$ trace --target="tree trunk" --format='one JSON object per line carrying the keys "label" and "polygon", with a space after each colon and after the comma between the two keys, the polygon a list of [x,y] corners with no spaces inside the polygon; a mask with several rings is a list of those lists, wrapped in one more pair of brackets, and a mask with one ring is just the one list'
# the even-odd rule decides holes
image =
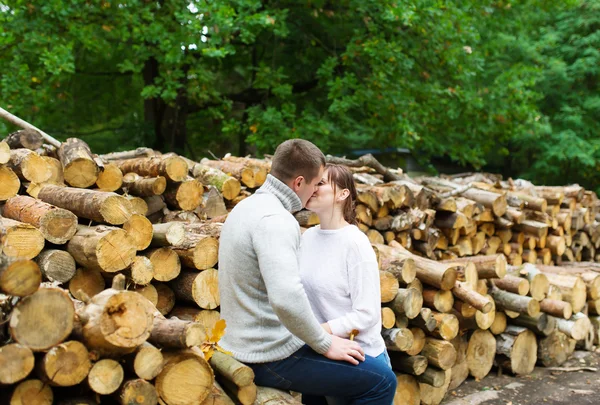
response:
{"label": "tree trunk", "polygon": [[396,321],[396,317],[395,314],[391,308],[387,307],[383,307],[381,311],[382,327],[386,329],[389,329],[394,327]]}
{"label": "tree trunk", "polygon": [[120,225],[126,222],[132,216],[132,205],[126,198],[115,193],[58,186],[54,185],[43,185],[35,197],[45,202],[70,211],[78,217],[89,219],[99,222],[115,225]]}
{"label": "tree trunk", "polygon": [[470,375],[477,379],[481,379],[488,375],[493,365],[496,352],[496,340],[491,332],[483,330],[476,330],[469,339],[466,358]]}
{"label": "tree trunk", "polygon": [[530,285],[528,279],[508,275],[501,279],[495,279],[492,281],[494,285],[500,289],[505,291],[523,296],[527,295],[530,289]]}
{"label": "tree trunk", "polygon": [[149,284],[153,280],[154,276],[154,266],[150,260],[150,259],[144,256],[135,256],[130,266],[121,273],[126,275],[128,279],[132,281],[134,284],[143,286]]}
{"label": "tree trunk", "polygon": [[66,292],[59,288],[42,288],[33,294],[22,299],[13,309],[9,326],[12,339],[34,351],[42,351],[47,350],[65,340],[73,330],[75,313],[73,303]]}
{"label": "tree trunk", "polygon": [[423,299],[423,305],[442,313],[446,313],[451,311],[453,307],[454,303],[454,297],[451,291],[447,291],[430,289],[425,289],[422,291]]}
{"label": "tree trunk", "polygon": [[181,261],[185,266],[199,270],[204,270],[212,268],[217,264],[218,258],[218,241],[215,237],[206,235],[186,233],[184,241],[172,249],[179,257]]}
{"label": "tree trunk", "polygon": [[502,254],[495,255],[491,255],[467,257],[453,260],[456,263],[461,263],[468,262],[474,264],[478,273],[479,279],[502,278],[506,275],[506,257]]}
{"label": "tree trunk", "polygon": [[63,166],[64,176],[66,182],[73,187],[82,188],[86,188],[95,184],[101,169],[96,162],[88,145],[80,139],[74,138],[69,138],[63,142],[58,150],[58,156]]}
{"label": "tree trunk", "polygon": [[449,369],[444,371],[444,383],[439,387],[434,387],[428,384],[419,383],[420,388],[421,404],[426,405],[439,405],[442,401],[446,394],[451,380],[451,370]]}
{"label": "tree trunk", "polygon": [[407,355],[411,356],[415,356],[422,352],[424,346],[426,342],[426,337],[425,332],[420,328],[414,327],[409,329],[413,336],[413,342],[412,347],[405,351]]}

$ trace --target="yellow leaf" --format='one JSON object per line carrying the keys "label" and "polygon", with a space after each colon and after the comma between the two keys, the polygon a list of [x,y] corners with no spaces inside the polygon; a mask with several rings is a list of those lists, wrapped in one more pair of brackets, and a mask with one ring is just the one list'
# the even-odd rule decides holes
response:
{"label": "yellow leaf", "polygon": [[36,77],[32,77],[31,80],[32,82],[36,83],[40,83],[40,80]]}
{"label": "yellow leaf", "polygon": [[226,321],[223,319],[219,319],[215,324],[211,333],[211,335],[209,339],[211,343],[217,343],[223,336],[225,332],[226,325]]}
{"label": "yellow leaf", "polygon": [[215,345],[215,349],[220,352],[228,355],[232,356],[232,353],[222,348],[218,345]]}
{"label": "yellow leaf", "polygon": [[252,133],[256,133],[257,131],[257,124],[252,124],[254,125],[251,125],[249,129],[250,129]]}
{"label": "yellow leaf", "polygon": [[210,348],[208,351],[204,352],[205,358],[206,361],[210,361],[211,358],[214,352],[214,349]]}

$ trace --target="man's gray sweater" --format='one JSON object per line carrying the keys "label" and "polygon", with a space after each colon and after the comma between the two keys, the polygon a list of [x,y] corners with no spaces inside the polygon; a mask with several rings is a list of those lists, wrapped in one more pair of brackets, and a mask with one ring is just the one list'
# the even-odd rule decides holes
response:
{"label": "man's gray sweater", "polygon": [[219,253],[219,280],[221,307],[221,316],[227,323],[225,334],[220,343],[223,348],[231,352],[237,360],[250,363],[268,362],[287,358],[306,343],[318,353],[326,353],[331,343],[331,336],[324,331],[313,314],[300,278],[298,264],[298,252],[300,241],[299,225],[291,213],[302,208],[301,200],[289,187],[275,177],[268,175],[266,182],[254,195],[242,201],[231,211],[221,231]]}

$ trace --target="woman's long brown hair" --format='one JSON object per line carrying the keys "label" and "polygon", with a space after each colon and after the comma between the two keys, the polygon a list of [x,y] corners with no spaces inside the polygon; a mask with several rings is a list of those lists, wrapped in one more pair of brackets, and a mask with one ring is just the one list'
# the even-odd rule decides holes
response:
{"label": "woman's long brown hair", "polygon": [[349,192],[349,196],[344,201],[342,211],[344,219],[350,224],[357,225],[356,219],[355,206],[357,198],[357,193],[352,172],[345,166],[333,164],[327,164],[325,168],[328,174],[328,180],[332,186],[335,195],[337,193],[337,189],[347,189]]}

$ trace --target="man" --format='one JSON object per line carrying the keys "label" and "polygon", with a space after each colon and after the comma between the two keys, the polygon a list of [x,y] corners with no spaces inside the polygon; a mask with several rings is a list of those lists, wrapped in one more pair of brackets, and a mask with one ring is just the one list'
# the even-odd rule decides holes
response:
{"label": "man", "polygon": [[316,146],[306,140],[292,139],[279,145],[273,157],[271,171],[264,185],[252,196],[239,203],[229,215],[221,231],[219,254],[219,283],[221,299],[221,317],[227,321],[226,333],[219,344],[236,358],[253,368],[257,385],[288,389],[315,396],[345,397],[355,404],[391,404],[397,382],[391,369],[381,367],[379,362],[367,357],[357,343],[326,333],[314,316],[300,280],[297,254],[300,242],[300,227],[291,213],[302,209],[316,190],[325,166],[325,156]]}

